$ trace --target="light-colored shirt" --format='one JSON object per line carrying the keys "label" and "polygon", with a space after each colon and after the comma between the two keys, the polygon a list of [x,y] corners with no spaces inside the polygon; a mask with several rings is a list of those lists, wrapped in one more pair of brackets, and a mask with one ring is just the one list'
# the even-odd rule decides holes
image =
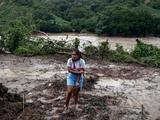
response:
{"label": "light-colored shirt", "polygon": [[72,58],[69,58],[67,62],[67,67],[69,67],[74,68],[74,64],[76,69],[80,68],[84,68],[85,70],[85,61],[81,58],[77,61],[73,61]]}

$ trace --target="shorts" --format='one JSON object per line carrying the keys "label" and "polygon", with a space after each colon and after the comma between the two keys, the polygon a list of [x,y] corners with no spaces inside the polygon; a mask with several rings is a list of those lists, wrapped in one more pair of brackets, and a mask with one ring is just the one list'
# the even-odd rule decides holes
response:
{"label": "shorts", "polygon": [[[67,86],[76,86],[77,78],[78,78],[76,74],[69,73],[67,77]],[[81,75],[80,80],[80,90],[82,90],[84,81],[84,77],[85,76]]]}

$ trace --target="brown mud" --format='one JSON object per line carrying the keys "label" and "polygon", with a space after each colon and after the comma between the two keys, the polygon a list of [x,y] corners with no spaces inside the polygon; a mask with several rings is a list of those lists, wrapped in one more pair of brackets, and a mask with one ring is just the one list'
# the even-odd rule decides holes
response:
{"label": "brown mud", "polygon": [[[74,108],[73,99],[71,100],[70,111],[67,115],[62,113],[66,95],[66,78],[67,74],[66,63],[67,57],[58,55],[52,56],[21,57],[16,56],[12,55],[0,55],[0,83],[1,83],[9,88],[7,92],[9,93],[18,94],[25,97],[24,109],[23,110],[22,100],[13,102],[11,106],[12,106],[13,110],[9,108],[10,111],[2,112],[2,106],[0,109],[0,118],[4,118],[1,120],[70,120],[155,120],[159,118],[160,110],[160,69],[145,67],[133,64],[120,64],[116,63],[92,60],[86,60],[86,72],[86,81],[85,86],[83,90],[80,94],[79,106],[82,110],[77,112]],[[5,102],[7,103],[1,105],[8,107],[9,103]],[[17,102],[17,105],[14,103]]]}

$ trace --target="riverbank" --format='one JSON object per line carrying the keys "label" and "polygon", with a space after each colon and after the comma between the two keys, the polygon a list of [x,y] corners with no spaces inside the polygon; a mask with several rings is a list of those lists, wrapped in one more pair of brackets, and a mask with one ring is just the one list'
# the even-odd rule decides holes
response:
{"label": "riverbank", "polygon": [[47,33],[46,32],[47,36],[43,34],[37,34],[33,36],[36,36],[44,38],[50,38],[52,40],[63,40],[67,41],[74,40],[76,38],[78,38],[79,39],[81,43],[81,48],[83,44],[88,42],[90,41],[94,46],[98,46],[99,44],[100,43],[105,41],[108,40],[110,48],[113,50],[117,49],[116,48],[116,44],[122,45],[124,48],[124,50],[128,51],[132,51],[134,48],[136,44],[136,39],[138,39],[147,44],[151,44],[160,48],[160,38],[158,37],[149,36],[145,37],[126,37],[116,36],[118,37],[110,36],[104,36],[106,35],[99,36],[95,34],[91,33]]}

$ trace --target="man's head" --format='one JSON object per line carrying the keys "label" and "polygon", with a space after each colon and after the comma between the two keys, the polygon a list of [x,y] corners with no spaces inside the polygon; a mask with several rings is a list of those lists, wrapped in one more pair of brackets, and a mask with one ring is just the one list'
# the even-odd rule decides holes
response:
{"label": "man's head", "polygon": [[72,52],[72,60],[75,61],[79,60],[81,57],[81,53],[78,49],[74,49]]}

